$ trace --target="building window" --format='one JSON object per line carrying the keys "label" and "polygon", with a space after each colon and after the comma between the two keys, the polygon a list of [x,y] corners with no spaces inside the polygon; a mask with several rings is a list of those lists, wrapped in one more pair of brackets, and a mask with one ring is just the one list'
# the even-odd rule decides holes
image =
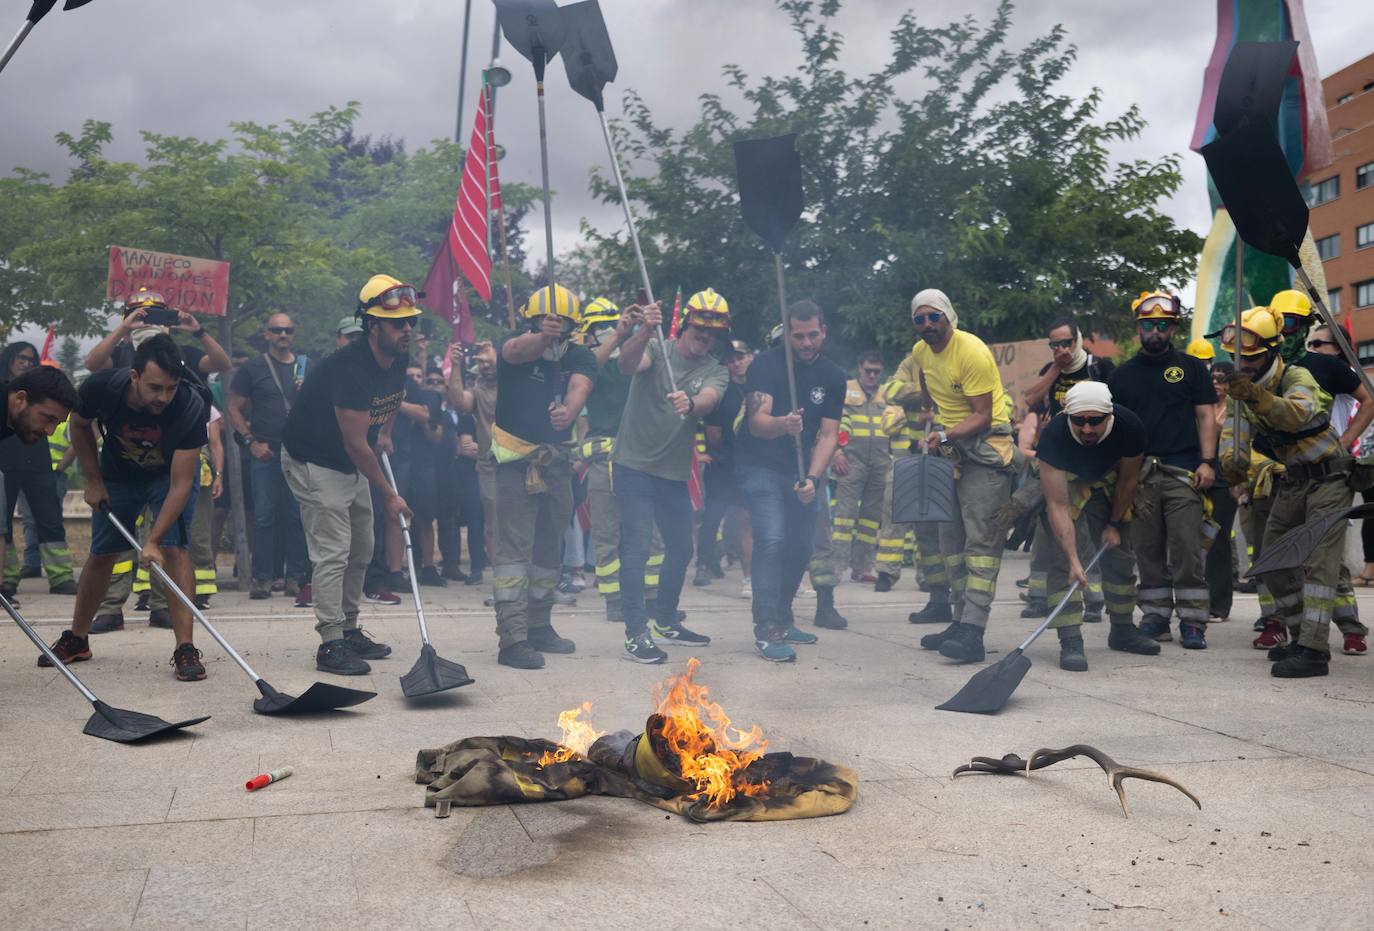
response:
{"label": "building window", "polygon": [[1307,194],[1309,207],[1315,207],[1335,200],[1339,195],[1339,176],[1334,176],[1309,186]]}
{"label": "building window", "polygon": [[1374,363],[1374,341],[1366,341],[1359,344],[1356,348],[1357,358],[1362,367],[1368,367]]}
{"label": "building window", "polygon": [[1329,261],[1339,256],[1339,234],[1334,234],[1317,240],[1316,239],[1315,243],[1319,258],[1324,262]]}
{"label": "building window", "polygon": [[1356,227],[1357,248],[1365,248],[1374,245],[1374,222]]}
{"label": "building window", "polygon": [[1374,306],[1374,279],[1364,281],[1355,283],[1354,287],[1355,291],[1355,303],[1357,308],[1365,308]]}
{"label": "building window", "polygon": [[1333,316],[1339,315],[1341,308],[1341,288],[1336,288],[1327,291],[1327,305],[1329,310]]}
{"label": "building window", "polygon": [[1356,191],[1374,184],[1374,162],[1369,162],[1357,167],[1355,174],[1355,181]]}
{"label": "building window", "polygon": [[1347,93],[1337,98],[1336,104],[1338,106],[1347,102],[1353,99],[1354,93]]}

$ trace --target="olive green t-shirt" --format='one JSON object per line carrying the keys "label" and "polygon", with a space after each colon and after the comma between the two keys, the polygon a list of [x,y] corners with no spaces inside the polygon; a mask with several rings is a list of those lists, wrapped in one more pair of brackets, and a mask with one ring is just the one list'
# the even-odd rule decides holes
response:
{"label": "olive green t-shirt", "polygon": [[612,358],[597,369],[596,389],[587,397],[586,408],[589,437],[614,437],[618,430],[633,376],[622,374],[619,369],[618,359]]}
{"label": "olive green t-shirt", "polygon": [[[695,433],[701,419],[693,414],[683,419],[674,413],[667,396],[671,389],[659,344],[652,340],[645,349],[651,367],[634,374],[615,444],[612,462],[672,481],[687,481],[691,471]],[[723,365],[710,355],[690,361],[681,354],[677,340],[667,342],[669,360],[678,388],[693,397],[709,387],[722,396],[728,382],[728,375]]]}

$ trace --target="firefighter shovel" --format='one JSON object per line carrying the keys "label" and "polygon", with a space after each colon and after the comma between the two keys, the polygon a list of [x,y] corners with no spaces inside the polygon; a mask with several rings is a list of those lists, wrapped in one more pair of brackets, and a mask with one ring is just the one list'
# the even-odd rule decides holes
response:
{"label": "firefighter shovel", "polygon": [[[1023,653],[1049,626],[1062,611],[1080,585],[1075,581],[1054,609],[1017,648],[996,663],[976,673],[958,693],[943,704],[936,706],[936,710],[984,714],[994,714],[1002,709],[1031,667],[1031,661]],[[1090,571],[1107,549],[1107,544],[1102,544],[1083,571]]]}
{"label": "firefighter shovel", "polygon": [[17,611],[4,595],[0,593],[0,604],[24,633],[48,660],[92,705],[95,711],[88,720],[83,730],[84,734],[123,743],[134,743],[207,721],[209,715],[173,723],[154,716],[109,706],[100,700],[51,650]]}
{"label": "firefighter shovel", "polygon": [[[402,515],[400,519],[409,576],[422,644],[420,655],[411,670],[400,678],[403,694],[408,698],[424,696],[472,684],[474,680],[462,665],[439,657],[430,642],[419,591],[408,519]],[[394,490],[396,485],[389,457],[384,452],[380,458],[389,483]]]}
{"label": "firefighter shovel", "polygon": [[[317,713],[356,705],[376,697],[376,692],[357,690],[320,682],[313,683],[307,691],[298,697],[279,692],[257,674],[252,668],[216,629],[159,564],[153,563],[149,568],[163,585],[165,592],[173,594],[192,614],[219,645],[250,678],[263,696],[253,701],[254,712],[267,715],[284,715]],[[137,539],[116,516],[106,510],[106,516],[135,552],[139,552],[142,548]]]}

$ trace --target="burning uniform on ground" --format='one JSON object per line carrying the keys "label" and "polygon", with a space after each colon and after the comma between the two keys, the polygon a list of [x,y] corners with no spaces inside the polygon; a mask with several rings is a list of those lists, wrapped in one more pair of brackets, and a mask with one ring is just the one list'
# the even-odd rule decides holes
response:
{"label": "burning uniform on ground", "polygon": [[1144,422],[1147,438],[1141,484],[1147,512],[1129,524],[1140,576],[1138,601],[1144,616],[1140,631],[1161,641],[1171,641],[1170,616],[1176,610],[1180,620],[1180,639],[1185,648],[1204,649],[1210,597],[1205,582],[1204,547],[1199,544],[1214,527],[1208,523],[1209,506],[1204,494],[1214,480],[1216,432],[1214,408],[1217,398],[1207,367],[1199,360],[1176,350],[1169,343],[1181,317],[1178,298],[1163,292],[1144,293],[1132,304],[1142,351],[1119,367],[1107,382],[1116,403],[1133,411]]}
{"label": "burning uniform on ground", "polygon": [[[1278,353],[1283,327],[1282,313],[1268,307],[1256,307],[1243,314],[1239,335],[1233,324],[1223,328],[1222,347],[1234,353],[1239,341],[1240,364],[1229,385],[1231,396],[1241,402],[1241,421],[1237,425],[1234,410],[1228,416],[1222,438],[1222,461],[1238,479],[1245,475],[1245,452],[1252,446],[1282,464],[1263,537],[1267,545],[1291,530],[1330,511],[1347,508],[1353,497],[1349,482],[1352,461],[1329,421],[1330,398],[1303,367],[1285,365]],[[1308,558],[1304,568],[1267,573],[1263,578],[1287,627],[1301,629],[1296,641],[1269,651],[1273,676],[1289,678],[1327,675],[1329,655],[1328,635],[1340,573],[1346,521],[1335,524]]]}
{"label": "burning uniform on ground", "polygon": [[[1050,603],[1059,604],[1072,580],[1087,581],[1080,555],[1084,549],[1094,553],[1101,543],[1112,543],[1101,558],[1103,586],[1111,628],[1108,643],[1113,650],[1149,655],[1159,654],[1159,645],[1136,630],[1132,619],[1135,603],[1135,566],[1126,525],[1130,518],[1146,440],[1144,425],[1131,411],[1113,404],[1109,389],[1098,381],[1081,381],[1065,393],[1064,412],[1053,418],[1041,432],[1037,453],[1046,504],[1046,521],[1051,532],[1047,590]],[[1050,626],[1057,628],[1061,646],[1060,667],[1070,671],[1087,671],[1082,639],[1083,597],[1081,586]]]}
{"label": "burning uniform on ground", "polygon": [[521,312],[528,326],[527,332],[507,334],[497,345],[497,406],[492,432],[492,455],[495,460],[493,594],[500,648],[498,663],[531,670],[544,667],[543,652],[570,653],[576,648],[572,640],[560,637],[551,625],[551,612],[561,564],[560,542],[573,512],[571,428],[593,388],[597,364],[592,352],[570,339],[582,316],[578,298],[559,284],[535,291]]}
{"label": "burning uniform on ground", "polygon": [[976,662],[984,659],[983,636],[995,592],[1006,534],[993,515],[1010,500],[1013,466],[1013,442],[1010,423],[1011,403],[1002,385],[994,357],[982,339],[957,328],[957,316],[947,296],[937,289],[920,291],[911,302],[912,319],[920,337],[911,352],[912,363],[920,372],[920,386],[935,406],[940,427],[924,439],[928,450],[954,456],[956,463],[956,490],[960,520],[940,525],[941,552],[962,554],[963,603],[958,615],[945,631],[922,638],[922,645],[958,662]]}

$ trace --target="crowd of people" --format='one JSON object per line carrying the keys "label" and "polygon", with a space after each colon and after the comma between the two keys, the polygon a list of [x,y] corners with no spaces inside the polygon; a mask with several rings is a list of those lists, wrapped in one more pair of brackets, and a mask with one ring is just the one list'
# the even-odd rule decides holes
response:
{"label": "crowd of people", "polygon": [[[316,363],[296,351],[293,318],[279,311],[265,319],[262,354],[231,358],[191,314],[170,312],[159,293],[143,290],[128,301],[122,322],[88,354],[80,388],[23,342],[0,353],[9,406],[0,451],[9,506],[27,520],[23,558],[8,546],[1,592],[13,600],[19,579],[46,573],[50,591],[77,596],[71,625],[52,647],[64,663],[91,659],[90,634],[122,630],[126,598],[137,591],[153,625],[173,630],[175,677],[188,682],[205,678],[190,611],[146,575],[156,562],[201,609],[216,591],[215,551],[225,522],[225,453],[240,456],[245,510],[251,515],[251,560],[236,569],[254,601],[282,594],[314,614],[320,671],[361,676],[392,651],[359,626],[365,603],[400,604],[399,589],[490,581],[500,664],[528,670],[577,646],[553,627],[553,613],[592,583],[632,662],[664,663],[667,645],[709,646],[712,638],[688,626],[679,600],[694,561],[693,586],[708,588],[726,579],[726,560],[740,568],[758,656],[786,663],[820,636],[798,623],[797,598],[815,597],[811,628],[845,630],[835,591],[843,582],[891,592],[909,564],[926,599],[908,621],[942,626],[919,643],[956,663],[979,662],[1005,550],[1029,539],[1031,562],[1022,617],[1053,617],[1063,670],[1088,670],[1082,626],[1107,619],[1109,649],[1153,656],[1176,634],[1183,649],[1206,650],[1209,626],[1229,619],[1237,580],[1233,525],[1239,516],[1251,560],[1282,533],[1350,503],[1359,485],[1355,458],[1374,418],[1374,403],[1301,292],[1283,291],[1212,336],[1237,362],[1218,361],[1211,341],[1175,348],[1184,316],[1178,297],[1156,290],[1130,303],[1140,350],[1119,364],[1090,354],[1075,320],[1057,320],[1046,330],[1050,360],[1023,392],[1021,418],[987,344],[963,327],[948,295],[925,288],[911,300],[912,347],[890,375],[876,347],[857,353],[851,376],[825,353],[827,314],[812,301],[795,302],[759,352],[732,336],[729,302],[710,287],[692,295],[670,321],[657,303],[586,302],[559,284],[537,289],[521,310],[521,326],[496,340],[433,354],[415,287],[379,273],[361,287],[356,313],[338,322],[335,350]],[[1304,567],[1261,576],[1255,642],[1279,678],[1326,675],[1333,621],[1350,656],[1366,653],[1353,587],[1374,583],[1374,562],[1356,576],[1344,565],[1344,522],[1331,530]],[[906,525],[893,520],[899,457],[937,456],[953,463],[955,519]],[[60,516],[68,468],[79,462],[93,516],[91,553],[76,583]],[[400,519],[410,521],[417,578],[408,579]],[[142,550],[134,552],[110,519],[140,528]]]}

